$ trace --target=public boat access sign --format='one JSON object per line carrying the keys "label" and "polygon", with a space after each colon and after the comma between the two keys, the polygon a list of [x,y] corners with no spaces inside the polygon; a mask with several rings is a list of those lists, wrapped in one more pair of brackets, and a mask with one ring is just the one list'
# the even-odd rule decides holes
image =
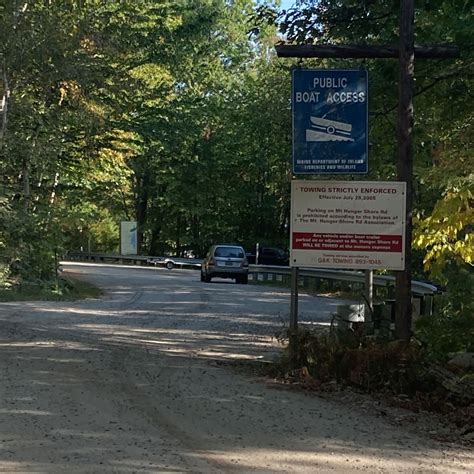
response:
{"label": "public boat access sign", "polygon": [[294,68],[292,74],[293,140],[293,174],[360,174],[368,172],[368,109],[367,70],[354,70],[308,69]]}
{"label": "public boat access sign", "polygon": [[290,266],[297,267],[312,267],[358,269],[379,269],[404,270],[406,182],[356,181],[327,181],[293,180],[292,184],[291,207],[291,243]]}

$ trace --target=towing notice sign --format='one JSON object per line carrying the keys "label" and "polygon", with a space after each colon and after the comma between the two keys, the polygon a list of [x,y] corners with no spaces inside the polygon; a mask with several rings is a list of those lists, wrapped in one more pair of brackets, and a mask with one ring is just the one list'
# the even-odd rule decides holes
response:
{"label": "towing notice sign", "polygon": [[368,109],[367,70],[304,69],[295,68],[292,73],[293,145],[293,174],[360,174],[368,172]]}
{"label": "towing notice sign", "polygon": [[406,182],[354,181],[333,181],[293,180],[292,184],[291,197],[291,243],[290,266],[357,269],[379,269],[404,270]]}

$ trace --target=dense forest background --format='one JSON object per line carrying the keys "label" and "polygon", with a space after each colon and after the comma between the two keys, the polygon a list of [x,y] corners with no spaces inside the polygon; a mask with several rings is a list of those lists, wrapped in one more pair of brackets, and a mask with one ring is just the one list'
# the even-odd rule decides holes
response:
{"label": "dense forest background", "polygon": [[[53,276],[58,258],[69,250],[117,252],[120,220],[138,221],[140,253],[145,255],[182,254],[189,249],[199,256],[215,241],[239,242],[249,249],[257,242],[288,247],[291,139],[290,71],[298,61],[277,59],[273,46],[278,41],[377,44],[397,44],[398,4],[392,1],[298,1],[293,8],[283,11],[273,4],[248,0],[117,1],[67,0],[37,2],[6,0],[0,4],[0,228],[1,282]],[[417,2],[415,31],[417,44],[454,43],[460,47],[461,57],[455,60],[417,60],[415,69],[414,274],[451,285],[450,314],[472,314],[473,288],[472,264],[474,249],[473,224],[473,70],[472,5],[466,0]],[[396,123],[398,63],[394,60],[305,60],[306,67],[365,67],[369,74],[369,179],[396,180]]]}

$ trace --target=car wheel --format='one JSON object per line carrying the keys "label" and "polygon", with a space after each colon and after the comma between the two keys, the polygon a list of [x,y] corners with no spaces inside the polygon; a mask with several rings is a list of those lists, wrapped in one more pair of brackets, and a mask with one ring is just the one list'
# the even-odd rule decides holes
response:
{"label": "car wheel", "polygon": [[173,269],[174,265],[172,261],[168,261],[165,266],[166,266],[166,268],[170,270]]}
{"label": "car wheel", "polygon": [[244,284],[248,284],[248,275],[245,275],[241,277],[240,282],[240,283]]}

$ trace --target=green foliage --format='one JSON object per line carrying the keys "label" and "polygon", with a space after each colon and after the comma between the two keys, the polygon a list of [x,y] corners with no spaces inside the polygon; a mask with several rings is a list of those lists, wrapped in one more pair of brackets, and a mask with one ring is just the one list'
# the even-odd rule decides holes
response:
{"label": "green foliage", "polygon": [[[246,16],[250,11],[253,2],[243,0],[224,6],[223,2],[201,2],[198,8],[182,10],[182,21],[173,44],[173,64],[166,67],[166,57],[159,74],[165,79],[158,86],[148,79],[138,94],[146,104],[134,113],[134,130],[143,138],[143,153],[132,160],[137,217],[142,235],[142,248],[145,253],[158,254],[166,250],[178,254],[189,247],[200,255],[215,241],[237,241],[252,246],[263,239],[273,242],[287,241],[289,187],[288,160],[290,155],[288,94],[289,84],[281,81],[281,75],[289,72],[277,66],[268,53],[269,44],[250,42],[246,34]],[[147,64],[147,71],[157,70],[157,65]]]}
{"label": "green foliage", "polygon": [[441,199],[437,201],[430,215],[415,221],[417,232],[414,241],[414,247],[426,250],[424,261],[425,269],[438,276],[450,261],[456,261],[460,264],[465,263],[472,265],[474,261],[474,235],[472,231],[472,224],[474,220],[474,210],[471,205],[474,193],[474,175],[470,175],[465,179],[459,179],[457,187],[453,185],[444,191]]}
{"label": "green foliage", "polygon": [[426,344],[427,351],[430,357],[435,360],[446,361],[451,353],[468,351],[469,352],[474,351],[474,346],[472,341],[474,340],[474,332],[473,313],[454,314],[451,312],[448,304],[439,314],[431,317],[425,317],[418,322],[416,336]]}
{"label": "green foliage", "polygon": [[99,206],[89,202],[86,201],[70,206],[66,213],[64,209],[59,210],[64,213],[60,220],[60,224],[61,232],[67,244],[67,250],[75,251],[110,252],[118,252],[119,248],[119,229],[116,219],[110,210],[103,206]]}
{"label": "green foliage", "polygon": [[446,272],[449,283],[447,294],[442,297],[437,297],[437,310],[435,315],[418,320],[415,335],[423,344],[429,357],[438,360],[445,361],[451,352],[474,351],[474,274],[468,266],[460,266],[452,262],[448,267]]}
{"label": "green foliage", "polygon": [[89,283],[78,280],[59,278],[52,281],[33,282],[29,281],[25,282],[20,286],[12,286],[5,288],[0,287],[0,302],[11,301],[70,301],[88,298],[96,298],[102,296],[102,291],[97,287]]}
{"label": "green foliage", "polygon": [[22,213],[12,214],[9,220],[3,222],[0,231],[4,249],[2,253],[4,265],[4,275],[10,279],[31,280],[36,281],[49,280],[55,273],[58,259],[57,250],[58,242],[54,237],[57,233],[57,229],[54,229],[39,216]]}

